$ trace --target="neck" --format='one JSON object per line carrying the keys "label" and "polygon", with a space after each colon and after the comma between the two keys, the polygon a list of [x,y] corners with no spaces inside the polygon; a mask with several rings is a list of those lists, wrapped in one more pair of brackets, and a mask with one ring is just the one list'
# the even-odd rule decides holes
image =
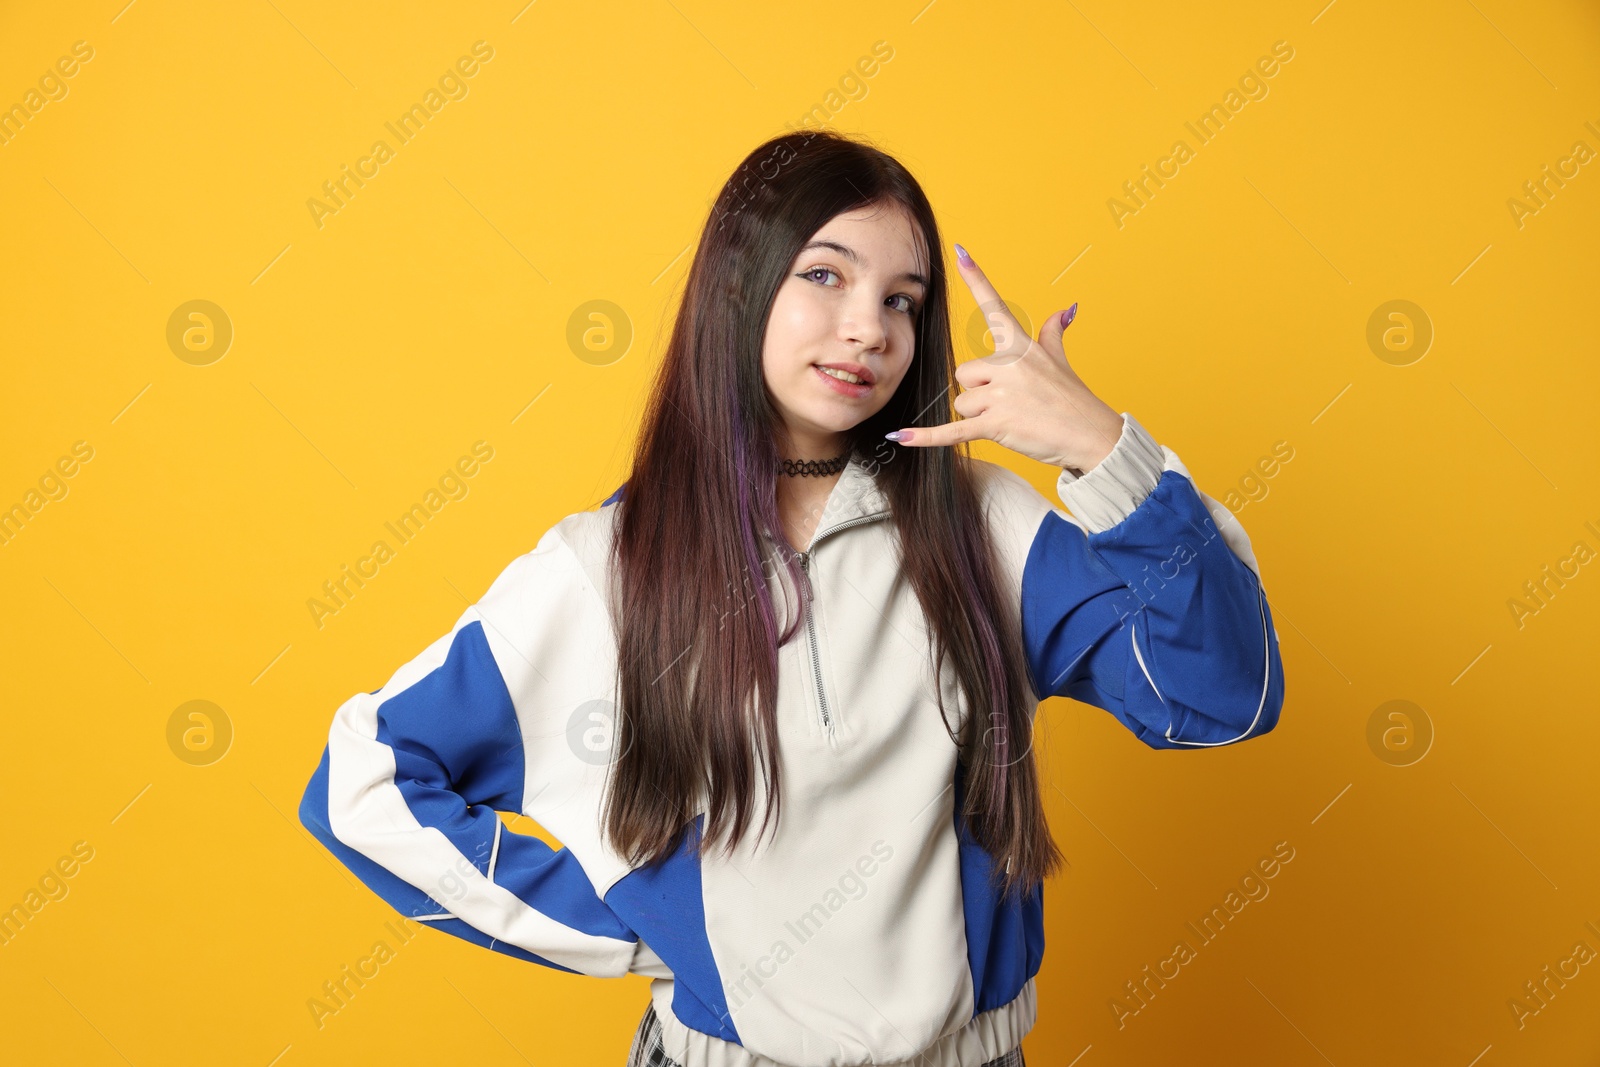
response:
{"label": "neck", "polygon": [[807,551],[834,488],[842,475],[842,471],[829,475],[801,477],[778,476],[775,480],[776,503],[780,521],[789,544],[796,551]]}
{"label": "neck", "polygon": [[827,434],[792,434],[780,437],[777,443],[777,452],[780,459],[797,460],[830,460],[845,452],[847,447],[847,437],[843,432]]}

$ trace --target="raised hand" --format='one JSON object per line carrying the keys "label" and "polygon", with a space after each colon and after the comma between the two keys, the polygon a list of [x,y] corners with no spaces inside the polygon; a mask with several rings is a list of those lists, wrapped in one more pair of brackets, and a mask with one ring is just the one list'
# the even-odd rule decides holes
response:
{"label": "raised hand", "polygon": [[1046,319],[1036,340],[1028,337],[981,269],[958,243],[956,247],[959,271],[986,317],[995,340],[995,353],[958,364],[954,375],[962,390],[952,403],[961,420],[936,426],[900,429],[885,436],[909,447],[938,447],[976,439],[988,439],[1036,460],[1081,473],[1092,468],[1109,454],[1122,432],[1122,416],[1092,393],[1066,361],[1062,336],[1076,314],[1077,304]]}

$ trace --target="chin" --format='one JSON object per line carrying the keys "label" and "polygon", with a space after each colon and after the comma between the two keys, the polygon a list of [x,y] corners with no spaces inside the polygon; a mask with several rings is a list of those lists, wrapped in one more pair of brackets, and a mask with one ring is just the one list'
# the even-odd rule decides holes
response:
{"label": "chin", "polygon": [[815,426],[842,433],[851,429],[875,415],[883,405],[879,404],[868,406],[860,404],[825,405],[819,410],[807,414]]}
{"label": "chin", "polygon": [[814,427],[820,431],[834,433],[844,433],[851,430],[864,419],[838,418],[818,418],[809,420]]}

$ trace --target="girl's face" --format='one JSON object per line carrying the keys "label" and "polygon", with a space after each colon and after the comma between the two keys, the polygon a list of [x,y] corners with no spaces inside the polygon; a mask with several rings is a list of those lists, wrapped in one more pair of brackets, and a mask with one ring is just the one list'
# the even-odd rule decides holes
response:
{"label": "girl's face", "polygon": [[879,411],[895,392],[913,357],[916,331],[927,289],[927,262],[920,231],[908,213],[897,204],[885,204],[837,215],[816,232],[796,257],[774,299],[764,339],[762,362],[767,390],[784,421],[791,458],[826,458],[837,453],[843,433]]}

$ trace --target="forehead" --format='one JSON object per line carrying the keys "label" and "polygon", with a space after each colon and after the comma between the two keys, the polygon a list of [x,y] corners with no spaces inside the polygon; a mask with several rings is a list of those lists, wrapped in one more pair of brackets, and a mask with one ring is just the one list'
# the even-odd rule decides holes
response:
{"label": "forehead", "polygon": [[820,228],[807,243],[808,247],[819,243],[842,246],[855,254],[841,253],[863,268],[898,274],[903,271],[922,273],[927,260],[926,245],[921,228],[907,210],[897,203],[868,206],[836,215]]}

